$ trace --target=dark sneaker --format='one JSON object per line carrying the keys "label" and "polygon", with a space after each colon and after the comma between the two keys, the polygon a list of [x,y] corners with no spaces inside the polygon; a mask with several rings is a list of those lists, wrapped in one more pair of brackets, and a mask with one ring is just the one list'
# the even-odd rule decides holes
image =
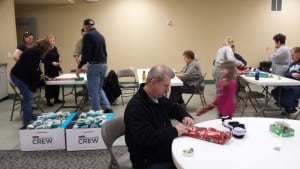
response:
{"label": "dark sneaker", "polygon": [[20,129],[20,130],[24,130],[27,129],[27,125],[23,125]]}
{"label": "dark sneaker", "polygon": [[285,115],[284,116],[298,112],[296,111],[298,110],[294,107],[289,107],[291,108],[284,108],[285,110],[285,112],[282,112],[281,115]]}
{"label": "dark sneaker", "polygon": [[285,108],[285,109],[288,114],[292,114],[297,112],[297,109],[294,107],[290,107],[292,108]]}
{"label": "dark sneaker", "polygon": [[34,121],[37,120],[37,115],[33,115],[33,118],[32,118]]}
{"label": "dark sneaker", "polygon": [[105,113],[113,113],[113,111],[110,107],[109,109],[105,109],[104,112]]}
{"label": "dark sneaker", "polygon": [[46,105],[49,106],[53,106],[54,105],[51,101],[47,101]]}
{"label": "dark sneaker", "polygon": [[54,102],[54,104],[64,103],[65,102],[59,99],[55,99]]}

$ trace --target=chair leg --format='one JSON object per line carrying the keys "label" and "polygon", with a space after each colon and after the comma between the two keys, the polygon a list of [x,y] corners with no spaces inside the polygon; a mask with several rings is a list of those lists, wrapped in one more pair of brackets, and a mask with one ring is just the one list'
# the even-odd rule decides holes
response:
{"label": "chair leg", "polygon": [[241,112],[241,117],[243,117],[245,109],[246,109],[247,105],[245,104]]}
{"label": "chair leg", "polygon": [[15,105],[16,107],[15,102],[16,102],[14,98],[13,103],[11,114],[10,121],[12,121],[13,117],[14,109],[15,111]]}
{"label": "chair leg", "polygon": [[83,95],[81,99],[78,104],[78,107],[76,111],[78,110],[78,108],[83,111],[86,111],[84,109],[84,105],[88,102],[86,100],[88,96],[87,95]]}
{"label": "chair leg", "polygon": [[34,99],[34,102],[40,110],[41,112],[45,112],[44,111],[36,99]]}
{"label": "chair leg", "polygon": [[192,98],[193,96],[193,95],[192,93],[191,95],[185,104],[186,107]]}
{"label": "chair leg", "polygon": [[297,119],[298,115],[299,117],[300,111],[298,109],[297,114],[294,118],[295,119]]}
{"label": "chair leg", "polygon": [[[19,112],[21,116],[22,112],[21,101],[16,100],[16,98],[13,99],[13,104],[12,108],[11,113],[10,121],[12,121],[14,112],[16,110],[19,108],[20,108],[20,111]],[[18,106],[20,107],[17,107]]]}
{"label": "chair leg", "polygon": [[243,110],[242,108],[241,115],[239,116],[243,117],[245,109],[246,109],[247,105],[248,99],[244,100],[245,99],[241,99],[244,103]]}
{"label": "chair leg", "polygon": [[124,102],[122,94],[121,93],[121,98],[123,106],[124,106]]}
{"label": "chair leg", "polygon": [[250,98],[249,100],[256,113],[258,112],[252,100]]}
{"label": "chair leg", "polygon": [[[253,102],[251,99],[249,99],[252,105],[256,112],[257,114],[258,111]],[[265,114],[262,110],[262,114],[264,118],[265,116]]]}
{"label": "chair leg", "polygon": [[205,96],[202,94],[200,94],[200,98],[203,108],[206,104]]}

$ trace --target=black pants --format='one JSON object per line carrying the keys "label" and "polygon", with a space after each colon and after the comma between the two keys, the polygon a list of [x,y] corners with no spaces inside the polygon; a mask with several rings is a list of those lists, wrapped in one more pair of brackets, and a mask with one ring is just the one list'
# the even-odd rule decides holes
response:
{"label": "black pants", "polygon": [[298,100],[300,97],[300,88],[297,86],[284,86],[282,87],[278,87],[274,89],[271,91],[271,95],[273,96],[276,101],[279,101],[279,96],[280,98],[280,103],[277,103],[281,106],[285,108],[286,108],[296,107],[298,104]]}
{"label": "black pants", "polygon": [[60,86],[58,85],[46,85],[45,88],[45,96],[47,100],[50,99],[54,98],[55,100],[59,98],[59,92]]}
{"label": "black pants", "polygon": [[180,104],[184,103],[182,96],[182,93],[194,93],[196,90],[197,89],[193,86],[189,86],[185,84],[182,86],[171,86],[171,92],[169,98],[172,103],[180,103]]}

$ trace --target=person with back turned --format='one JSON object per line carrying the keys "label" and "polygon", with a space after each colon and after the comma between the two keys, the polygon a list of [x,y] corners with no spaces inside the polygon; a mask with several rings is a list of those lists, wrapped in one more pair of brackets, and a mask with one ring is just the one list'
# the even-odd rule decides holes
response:
{"label": "person with back turned", "polygon": [[105,113],[109,113],[112,112],[111,106],[103,89],[102,88],[105,77],[105,75],[107,68],[107,56],[106,45],[105,40],[102,34],[97,31],[94,26],[95,22],[91,19],[85,19],[83,23],[83,27],[86,33],[83,37],[82,42],[82,55],[81,60],[77,68],[76,73],[78,76],[81,71],[82,66],[88,63],[87,68],[87,84],[89,97],[91,102],[92,110],[96,111],[100,110],[100,104]]}

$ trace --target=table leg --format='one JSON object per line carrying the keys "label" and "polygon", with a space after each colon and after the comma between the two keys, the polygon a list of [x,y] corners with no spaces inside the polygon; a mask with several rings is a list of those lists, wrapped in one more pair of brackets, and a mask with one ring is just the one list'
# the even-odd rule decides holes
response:
{"label": "table leg", "polygon": [[[264,117],[265,117],[265,113],[263,112],[268,111],[282,111],[286,114],[287,114],[285,110],[280,106],[281,90],[281,88],[279,88],[278,99],[278,107],[279,107],[278,109],[274,108],[267,108],[268,103],[271,99],[273,97],[269,94],[268,87],[269,86],[265,86],[265,90],[264,88],[265,94],[265,101],[263,107],[260,109],[259,114],[260,112],[263,116]],[[288,115],[287,116],[288,118]]]}
{"label": "table leg", "polygon": [[63,106],[64,108],[65,100],[64,87],[64,85],[61,85],[62,91],[62,99],[63,103],[59,106],[55,112],[58,112]]}
{"label": "table leg", "polygon": [[258,113],[261,113],[263,116],[264,118],[265,116],[264,110],[265,111],[267,107],[267,105],[269,101],[268,92],[269,94],[268,90],[268,86],[265,86],[263,92],[264,90],[265,94],[264,105],[263,106]]}
{"label": "table leg", "polygon": [[[62,89],[62,97],[63,103],[59,106],[55,112],[58,112],[60,109],[65,108],[75,108],[75,110],[73,111],[77,112],[77,111],[80,107],[83,102],[81,100],[78,104],[78,100],[77,87],[75,84],[72,89],[72,93],[69,93],[65,94],[64,85],[61,85]],[[65,100],[66,95],[67,96],[71,94],[74,95],[75,102],[75,105],[65,105],[66,101]],[[74,94],[73,93],[74,91]]]}
{"label": "table leg", "polygon": [[282,109],[283,114],[288,118],[289,118],[289,115],[286,111],[281,105],[281,87],[279,87],[278,101],[278,106],[281,111]]}

